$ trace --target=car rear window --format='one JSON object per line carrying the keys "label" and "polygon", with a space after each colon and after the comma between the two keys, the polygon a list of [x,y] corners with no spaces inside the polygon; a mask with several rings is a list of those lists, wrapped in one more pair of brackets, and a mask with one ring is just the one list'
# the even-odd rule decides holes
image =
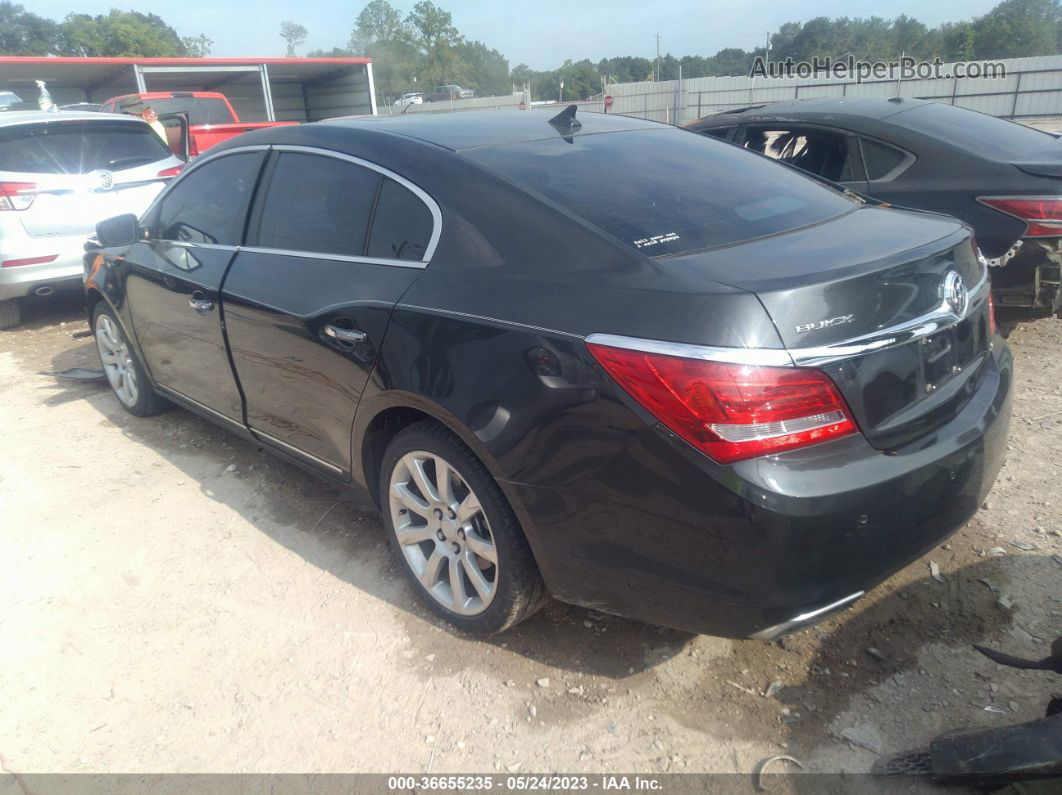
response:
{"label": "car rear window", "polygon": [[190,125],[221,124],[234,123],[232,113],[224,100],[212,98],[176,97],[161,99],[143,99],[143,105],[147,108],[151,108],[159,115],[171,113],[187,113]]}
{"label": "car rear window", "polygon": [[83,174],[98,170],[123,170],[166,159],[172,154],[147,124],[136,122],[108,121],[57,121],[41,123],[0,127],[0,171],[48,174]]}
{"label": "car rear window", "polygon": [[929,103],[892,115],[888,120],[896,125],[946,141],[982,157],[1005,160],[1017,155],[1023,155],[1057,146],[1057,139],[1051,134],[1017,123],[969,110],[939,103]]}
{"label": "car rear window", "polygon": [[648,256],[672,255],[754,239],[826,220],[854,208],[854,201],[794,171],[729,144],[688,131],[664,128],[605,134],[571,136],[506,146],[466,150],[465,155],[552,201]]}

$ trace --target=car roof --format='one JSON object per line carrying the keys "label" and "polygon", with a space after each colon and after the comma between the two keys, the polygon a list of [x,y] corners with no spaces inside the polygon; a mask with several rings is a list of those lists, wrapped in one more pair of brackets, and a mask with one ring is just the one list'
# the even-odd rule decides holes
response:
{"label": "car roof", "polygon": [[929,103],[925,100],[903,97],[886,98],[876,97],[838,97],[780,101],[754,105],[721,112],[704,117],[701,121],[721,125],[729,122],[740,123],[747,118],[791,118],[814,119],[827,117],[850,116],[881,120]]}
{"label": "car roof", "polygon": [[[549,121],[565,106],[553,105],[545,113],[540,110],[518,111],[473,111],[446,113],[417,113],[388,115],[373,117],[346,117],[327,120],[321,124],[354,127],[412,138],[455,151],[482,147],[503,146],[525,142],[554,138],[561,134]],[[577,111],[576,118],[582,126],[569,134],[576,136],[644,129],[657,129],[668,126],[661,123],[612,114]]]}
{"label": "car roof", "polygon": [[57,113],[53,112],[36,110],[37,111],[14,111],[0,112],[0,126],[46,122],[65,121],[94,121],[105,120],[112,121],[119,120],[145,124],[143,120],[127,114],[119,114],[103,113],[96,111],[75,111],[61,110]]}

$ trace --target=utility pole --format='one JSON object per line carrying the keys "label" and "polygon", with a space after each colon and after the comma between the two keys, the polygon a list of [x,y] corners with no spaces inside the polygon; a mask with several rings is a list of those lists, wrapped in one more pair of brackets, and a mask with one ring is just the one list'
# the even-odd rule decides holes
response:
{"label": "utility pole", "polygon": [[659,83],[661,79],[660,70],[660,34],[658,31],[655,35],[656,41],[656,63],[654,73],[654,81]]}

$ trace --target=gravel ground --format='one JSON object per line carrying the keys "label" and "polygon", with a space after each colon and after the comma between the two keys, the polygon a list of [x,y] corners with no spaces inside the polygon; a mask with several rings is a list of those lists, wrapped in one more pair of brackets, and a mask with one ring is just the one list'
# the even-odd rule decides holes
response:
{"label": "gravel ground", "polygon": [[1002,317],[1017,361],[1016,403],[1008,463],[983,510],[946,543],[886,582],[847,613],[774,644],[687,635],[555,603],[515,630],[485,643],[459,636],[422,609],[391,559],[375,510],[180,409],[148,420],[126,415],[104,385],[56,378],[45,373],[97,364],[91,341],[70,336],[85,327],[75,299],[56,298],[29,305],[23,327],[0,334],[0,559],[6,562],[0,582],[0,754],[8,772],[632,772],[749,772],[765,757],[786,752],[817,771],[865,771],[879,755],[919,746],[950,727],[1003,725],[1040,716],[1050,694],[1062,688],[1049,674],[1003,669],[974,653],[969,644],[984,641],[1016,654],[1039,657],[1062,631],[1062,498],[1053,491],[1062,467],[1062,321],[1031,315]]}

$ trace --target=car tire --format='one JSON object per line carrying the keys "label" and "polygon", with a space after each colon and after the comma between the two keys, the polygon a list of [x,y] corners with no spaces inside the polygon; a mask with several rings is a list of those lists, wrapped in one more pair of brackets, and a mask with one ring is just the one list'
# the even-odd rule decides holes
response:
{"label": "car tire", "polygon": [[124,409],[134,416],[145,417],[156,415],[170,408],[172,404],[157,394],[154,390],[144,368],[113,311],[104,301],[100,301],[94,310],[92,329],[101,363],[112,391]]}
{"label": "car tire", "polygon": [[[385,450],[380,470],[380,506],[391,547],[422,601],[436,614],[468,634],[487,636],[502,632],[533,614],[549,600],[544,584],[517,517],[493,477],[470,449],[447,428],[431,420],[418,422],[397,433]],[[440,484],[440,467],[447,468],[446,486]],[[442,562],[432,564],[439,555]]]}
{"label": "car tire", "polygon": [[0,329],[8,329],[16,327],[21,322],[21,312],[20,305],[17,299],[13,298],[11,299],[0,300]]}

